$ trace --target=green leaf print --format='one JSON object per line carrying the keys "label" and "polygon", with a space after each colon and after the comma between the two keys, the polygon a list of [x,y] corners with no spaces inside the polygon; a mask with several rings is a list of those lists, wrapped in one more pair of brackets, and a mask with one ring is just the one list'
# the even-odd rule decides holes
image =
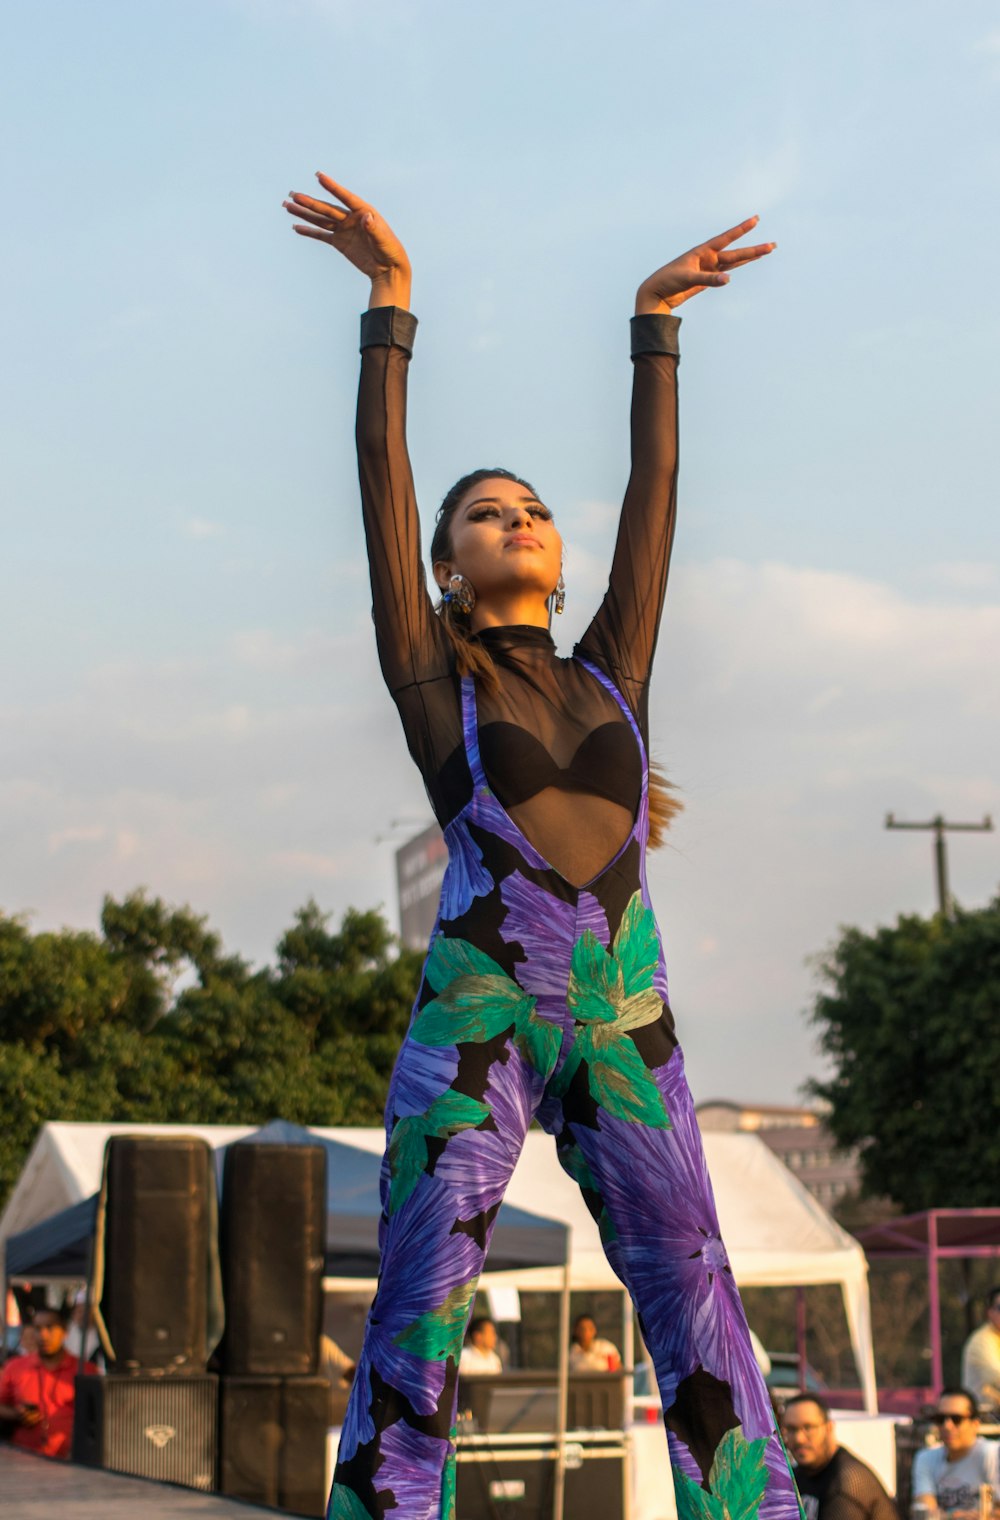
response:
{"label": "green leaf print", "polygon": [[448,1091],[435,1100],[423,1115],[408,1116],[395,1123],[389,1143],[389,1158],[391,1177],[389,1214],[395,1214],[411,1196],[427,1166],[427,1152],[426,1141],[428,1137],[445,1138],[480,1124],[490,1114],[488,1105],[463,1094]]}
{"label": "green leaf print", "polygon": [[719,1443],[708,1480],[712,1493],[708,1493],[677,1468],[673,1469],[678,1520],[755,1520],[767,1485],[768,1475],[764,1457],[768,1439],[764,1436],[748,1443],[740,1427],[726,1431]]}
{"label": "green leaf print", "polygon": [[454,1446],[455,1433],[452,1433],[452,1447],[446,1459],[442,1479],[441,1502],[441,1520],[455,1520],[456,1508],[457,1468]]}
{"label": "green leaf print", "polygon": [[585,1023],[596,1021],[610,1022],[616,1018],[617,1004],[624,995],[620,968],[591,930],[586,930],[573,946],[567,996],[568,1007],[576,1020]]}
{"label": "green leaf print", "polygon": [[407,1116],[395,1124],[389,1141],[388,1154],[391,1174],[389,1211],[390,1215],[395,1214],[411,1196],[426,1168],[427,1158],[425,1116]]}
{"label": "green leaf print", "polygon": [[547,1079],[556,1064],[561,1046],[562,1034],[559,1028],[536,1013],[532,1007],[522,1014],[516,1020],[514,1044],[524,1057],[543,1078]]}
{"label": "green leaf print", "polygon": [[591,1095],[602,1108],[619,1118],[657,1128],[671,1127],[661,1094],[629,1036],[635,1030],[656,1022],[662,1014],[664,1004],[652,986],[660,953],[654,918],[637,891],[626,905],[610,955],[590,930],[584,931],[573,947],[567,1004],[579,1026],[572,1050],[556,1084],[557,1096],[564,1096],[580,1060],[587,1061]]}
{"label": "green leaf print", "polygon": [[614,939],[613,953],[621,967],[626,992],[631,995],[651,990],[659,958],[659,946],[654,915],[642,902],[641,893],[637,891],[629,901]]}
{"label": "green leaf print", "polygon": [[328,1515],[328,1520],[373,1520],[371,1514],[352,1490],[344,1485],[336,1485],[332,1490]]}
{"label": "green leaf print", "polygon": [[768,1440],[764,1436],[748,1443],[740,1427],[725,1432],[717,1448],[709,1478],[710,1487],[721,1500],[728,1520],[754,1520],[766,1489],[768,1477],[764,1456]]}
{"label": "green leaf print", "polygon": [[675,1498],[678,1520],[724,1520],[724,1513],[721,1501],[714,1495],[708,1493],[676,1466],[672,1466],[675,1492]]}
{"label": "green leaf print", "polygon": [[411,1031],[413,1040],[428,1046],[442,1046],[467,1042],[481,1043],[509,1028],[534,1008],[535,1000],[524,993],[510,978],[501,972],[497,975],[463,976],[452,982],[416,1016]]}
{"label": "green leaf print", "polygon": [[463,1337],[470,1305],[475,1291],[477,1278],[452,1290],[442,1305],[421,1315],[394,1338],[394,1344],[427,1361],[443,1361],[449,1356],[457,1358]]}
{"label": "green leaf print", "polygon": [[659,1129],[669,1129],[671,1123],[660,1091],[632,1042],[626,1037],[609,1043],[605,1048],[585,1057],[588,1061],[590,1091],[596,1103],[617,1118]]}
{"label": "green leaf print", "polygon": [[443,991],[451,982],[463,977],[504,976],[502,968],[488,955],[469,942],[459,938],[451,938],[439,933],[433,942],[425,969],[428,980],[437,993]]}

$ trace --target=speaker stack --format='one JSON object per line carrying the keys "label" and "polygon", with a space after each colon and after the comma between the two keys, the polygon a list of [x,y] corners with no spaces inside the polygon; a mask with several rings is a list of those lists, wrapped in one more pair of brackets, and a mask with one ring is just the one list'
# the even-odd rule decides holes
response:
{"label": "speaker stack", "polygon": [[72,1458],[84,1464],[207,1490],[214,1488],[217,1453],[217,1379],[207,1373],[213,1292],[218,1297],[216,1241],[216,1193],[211,1151],[205,1142],[190,1137],[160,1138],[121,1136],[108,1141],[99,1207],[92,1289],[111,1349],[105,1377],[77,1376]]}
{"label": "speaker stack", "polygon": [[221,1352],[220,1425],[220,1490],[227,1495],[309,1516],[324,1516],[326,1501],[326,1443],[330,1391],[328,1382],[317,1374],[322,1315],[322,1281],[326,1228],[326,1156],[322,1146],[244,1142],[228,1147],[224,1166],[221,1241],[227,1327]]}

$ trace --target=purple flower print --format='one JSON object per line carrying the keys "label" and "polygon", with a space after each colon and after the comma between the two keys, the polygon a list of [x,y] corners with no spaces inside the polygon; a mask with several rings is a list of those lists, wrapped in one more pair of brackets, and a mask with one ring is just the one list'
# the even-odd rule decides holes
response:
{"label": "purple flower print", "polygon": [[678,1384],[698,1366],[731,1386],[736,1411],[748,1440],[771,1434],[774,1420],[764,1381],[755,1361],[738,1292],[722,1241],[699,1133],[679,1048],[666,1065],[651,1073],[662,1095],[672,1128],[656,1131],[600,1112],[600,1136],[582,1126],[573,1127],[618,1234],[633,1294],[644,1306],[644,1322],[658,1331],[649,1344],[665,1408],[674,1401]]}
{"label": "purple flower print", "polygon": [[435,1163],[434,1178],[449,1188],[452,1201],[452,1216],[466,1222],[501,1201],[523,1145],[533,1112],[531,1068],[516,1057],[512,1044],[507,1042],[508,1060],[493,1063],[483,1099],[491,1113],[496,1129],[469,1129],[451,1137]]}
{"label": "purple flower print", "polygon": [[461,1233],[451,1234],[455,1216],[448,1188],[434,1177],[424,1176],[403,1208],[383,1223],[383,1273],[372,1309],[341,1438],[340,1462],[350,1461],[359,1445],[372,1440],[376,1431],[369,1409],[371,1399],[370,1370],[374,1365],[384,1381],[404,1392],[418,1414],[435,1414],[444,1388],[447,1357],[425,1357],[399,1341],[415,1345],[414,1327],[439,1313],[460,1290],[471,1289],[482,1267],[482,1252],[474,1240]]}
{"label": "purple flower print", "polygon": [[525,959],[513,967],[519,986],[537,998],[537,1011],[541,1016],[560,1021],[564,1020],[573,949],[576,941],[588,928],[606,948],[611,939],[606,916],[598,900],[588,892],[580,891],[577,905],[556,898],[515,871],[502,882],[500,891],[507,913],[500,930],[502,938],[509,944],[520,944]]}
{"label": "purple flower print", "polygon": [[528,865],[539,870],[551,869],[541,854],[533,847],[513,822],[489,789],[478,785],[474,791],[472,799],[461,815],[494,835],[503,839],[517,849]]}
{"label": "purple flower print", "polygon": [[450,1088],[458,1071],[459,1059],[456,1046],[428,1047],[408,1039],[402,1046],[393,1074],[386,1109],[387,1118],[394,1114],[399,1117],[415,1116],[426,1112],[434,1101]]}
{"label": "purple flower print", "polygon": [[489,893],[493,886],[492,876],[483,863],[482,851],[470,835],[466,821],[467,808],[444,829],[444,836],[449,856],[442,887],[440,918],[446,920],[457,918],[467,912],[475,898]]}
{"label": "purple flower print", "polygon": [[445,1464],[451,1450],[451,1444],[448,1440],[424,1434],[400,1419],[382,1433],[379,1448],[382,1460],[373,1484],[385,1503],[387,1492],[391,1493],[394,1503],[388,1506],[390,1512],[397,1512],[402,1520],[439,1520],[441,1480]]}

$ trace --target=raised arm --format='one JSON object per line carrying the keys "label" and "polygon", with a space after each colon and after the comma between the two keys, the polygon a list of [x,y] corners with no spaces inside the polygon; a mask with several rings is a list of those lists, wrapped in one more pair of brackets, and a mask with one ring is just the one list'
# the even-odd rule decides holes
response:
{"label": "raised arm", "polygon": [[704,289],[728,284],[729,270],[766,255],[776,246],[772,243],[732,250],[729,245],[757,224],[754,216],[659,269],[639,287],[632,326],[633,388],[631,423],[631,473],[623,505],[607,594],[577,649],[603,667],[617,684],[646,732],[648,686],[664,598],[675,524],[678,451],[677,377],[679,320],[674,309]]}
{"label": "raised arm", "polygon": [[284,207],[298,219],[294,231],[333,246],[372,281],[369,308],[361,320],[362,363],[357,416],[357,446],[364,524],[368,550],[379,657],[385,680],[394,697],[419,682],[446,673],[447,647],[428,593],[422,562],[418,512],[405,432],[407,375],[417,323],[409,311],[411,272],[405,249],[385,220],[372,206],[322,173],[316,177],[340,205],[295,192]]}

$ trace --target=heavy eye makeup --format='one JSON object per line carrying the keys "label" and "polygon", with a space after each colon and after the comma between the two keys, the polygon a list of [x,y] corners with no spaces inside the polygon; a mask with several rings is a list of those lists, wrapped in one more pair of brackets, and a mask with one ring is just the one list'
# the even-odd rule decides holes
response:
{"label": "heavy eye makeup", "polygon": [[[468,512],[466,520],[474,522],[481,521],[491,518],[499,518],[502,514],[502,510],[499,504],[485,502],[474,505]],[[540,502],[526,504],[525,509],[530,516],[540,521],[551,522],[554,514]]]}

